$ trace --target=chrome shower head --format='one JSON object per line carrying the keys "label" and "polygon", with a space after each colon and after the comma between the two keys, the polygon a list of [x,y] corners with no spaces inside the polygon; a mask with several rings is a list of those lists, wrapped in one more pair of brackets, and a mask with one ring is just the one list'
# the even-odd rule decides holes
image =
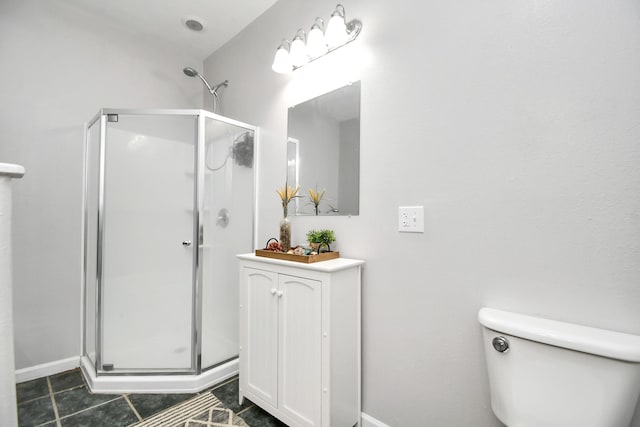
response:
{"label": "chrome shower head", "polygon": [[186,76],[191,77],[197,77],[201,80],[213,97],[213,112],[216,113],[216,106],[219,102],[219,96],[217,92],[220,88],[229,86],[229,81],[225,80],[222,82],[212,87],[208,82],[198,71],[193,68],[189,67],[183,68],[183,72]]}
{"label": "chrome shower head", "polygon": [[183,69],[184,74],[190,77],[195,77],[199,75],[198,71],[190,67],[187,67]]}
{"label": "chrome shower head", "polygon": [[191,77],[196,77],[200,78],[205,85],[209,91],[212,95],[215,91],[210,85],[207,81],[198,71],[193,68],[189,67],[187,67],[183,69],[183,73],[188,76]]}

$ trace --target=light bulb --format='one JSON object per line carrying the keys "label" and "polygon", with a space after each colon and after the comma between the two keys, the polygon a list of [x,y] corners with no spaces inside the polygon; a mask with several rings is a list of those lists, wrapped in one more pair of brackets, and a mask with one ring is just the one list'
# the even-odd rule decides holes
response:
{"label": "light bulb", "polygon": [[272,70],[278,73],[284,74],[289,73],[293,70],[289,52],[282,43],[278,48],[276,52],[272,66]]}
{"label": "light bulb", "polygon": [[315,59],[327,53],[328,49],[322,29],[316,24],[314,24],[308,36],[307,45],[307,49],[310,57]]}
{"label": "light bulb", "polygon": [[342,15],[336,10],[332,15],[328,23],[325,38],[326,36],[326,42],[329,48],[332,49],[340,46],[344,44],[348,41],[348,36],[347,29],[344,16]]}
{"label": "light bulb", "polygon": [[304,65],[308,63],[309,61],[305,44],[301,37],[296,36],[291,44],[290,52],[290,56],[291,64],[295,67],[299,67]]}

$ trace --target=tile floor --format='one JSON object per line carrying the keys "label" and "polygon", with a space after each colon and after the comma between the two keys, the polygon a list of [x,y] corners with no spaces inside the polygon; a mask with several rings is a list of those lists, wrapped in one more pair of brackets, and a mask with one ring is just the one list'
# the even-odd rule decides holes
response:
{"label": "tile floor", "polygon": [[[35,426],[60,427],[113,427],[128,426],[193,397],[196,394],[118,394],[110,395],[89,393],[80,370],[76,369],[47,377],[17,384],[18,415],[20,427]],[[285,425],[246,399],[242,407],[238,403],[238,378],[235,377],[200,393],[213,393],[223,404],[241,417],[250,427],[285,427]]]}

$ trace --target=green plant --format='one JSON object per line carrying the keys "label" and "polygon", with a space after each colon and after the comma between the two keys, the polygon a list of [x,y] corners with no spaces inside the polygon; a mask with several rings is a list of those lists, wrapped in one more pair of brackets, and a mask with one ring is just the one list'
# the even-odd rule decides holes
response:
{"label": "green plant", "polygon": [[323,229],[321,230],[310,230],[306,235],[309,243],[318,245],[318,250],[324,246],[327,246],[327,251],[331,252],[330,244],[336,241],[335,236],[333,230],[327,229]]}

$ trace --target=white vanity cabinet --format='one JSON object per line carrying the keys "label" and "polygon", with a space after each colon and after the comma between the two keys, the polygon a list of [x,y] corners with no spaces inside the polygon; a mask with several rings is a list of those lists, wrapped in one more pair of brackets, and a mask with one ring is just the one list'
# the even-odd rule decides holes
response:
{"label": "white vanity cabinet", "polygon": [[240,265],[240,402],[246,397],[291,427],[351,427],[359,423],[361,410],[360,371],[361,312],[360,308],[361,268],[363,261],[342,258],[311,264],[306,264],[247,255],[238,255]]}

